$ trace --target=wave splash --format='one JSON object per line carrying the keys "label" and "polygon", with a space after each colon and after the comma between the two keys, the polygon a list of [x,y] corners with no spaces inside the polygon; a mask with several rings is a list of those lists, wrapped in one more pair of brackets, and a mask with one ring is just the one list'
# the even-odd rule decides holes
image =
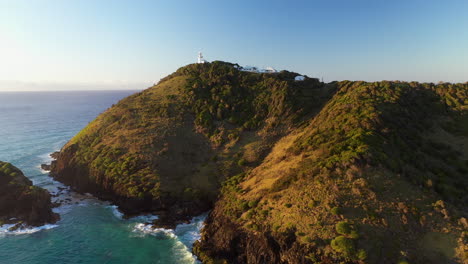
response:
{"label": "wave splash", "polygon": [[13,230],[10,229],[16,226],[16,224],[5,224],[1,226],[0,227],[0,237],[3,237],[7,235],[19,235],[36,233],[37,232],[43,230],[51,229],[56,227],[59,225],[51,224],[47,224],[42,226],[34,227],[21,226],[20,228]]}
{"label": "wave splash", "polygon": [[201,230],[204,225],[204,221],[208,214],[204,214],[193,218],[190,223],[177,225],[175,229],[154,228],[152,224],[148,223],[136,223],[133,228],[132,232],[137,234],[141,236],[149,235],[154,236],[161,239],[174,239],[175,241],[173,251],[174,255],[178,256],[180,260],[184,263],[200,263],[197,259],[191,252],[193,243],[201,238]]}

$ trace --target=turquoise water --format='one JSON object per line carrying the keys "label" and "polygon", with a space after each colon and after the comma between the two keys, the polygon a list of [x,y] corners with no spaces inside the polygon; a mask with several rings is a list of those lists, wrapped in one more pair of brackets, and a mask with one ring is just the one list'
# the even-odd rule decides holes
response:
{"label": "turquoise water", "polygon": [[61,214],[61,220],[55,224],[33,229],[25,229],[15,232],[8,232],[6,227],[0,228],[0,263],[165,263],[196,263],[195,257],[190,253],[192,243],[199,237],[199,230],[202,224],[203,216],[194,218],[191,223],[179,226],[174,230],[152,229],[148,222],[156,216],[147,215],[124,220],[116,207],[87,195],[81,195],[69,191],[61,184],[52,180],[45,172],[40,169],[40,164],[51,160],[47,154],[57,150],[100,113],[134,91],[85,91],[81,92],[0,92],[0,160],[9,162],[18,167],[37,185],[47,189],[58,196],[54,199],[62,201],[62,206],[53,210]]}

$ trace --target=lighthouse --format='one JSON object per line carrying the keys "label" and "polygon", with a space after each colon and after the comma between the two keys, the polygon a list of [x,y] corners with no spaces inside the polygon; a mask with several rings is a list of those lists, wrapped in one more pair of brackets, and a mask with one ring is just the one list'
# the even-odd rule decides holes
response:
{"label": "lighthouse", "polygon": [[201,63],[205,63],[206,62],[203,57],[202,52],[199,52],[198,55],[198,63],[200,64]]}

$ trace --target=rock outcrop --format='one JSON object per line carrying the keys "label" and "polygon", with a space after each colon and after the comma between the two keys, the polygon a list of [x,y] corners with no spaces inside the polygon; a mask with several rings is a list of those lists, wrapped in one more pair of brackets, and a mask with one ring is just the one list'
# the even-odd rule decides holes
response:
{"label": "rock outcrop", "polygon": [[48,223],[54,223],[59,219],[59,215],[52,212],[51,196],[47,191],[37,186],[33,186],[31,181],[23,175],[23,174],[20,170],[9,163],[3,162],[0,161],[0,221],[2,224],[15,223],[22,223],[31,226],[39,226]]}

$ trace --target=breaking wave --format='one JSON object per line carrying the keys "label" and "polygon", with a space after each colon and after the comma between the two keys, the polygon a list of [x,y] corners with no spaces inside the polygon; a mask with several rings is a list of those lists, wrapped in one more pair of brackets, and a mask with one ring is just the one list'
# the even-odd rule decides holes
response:
{"label": "breaking wave", "polygon": [[59,225],[51,224],[47,224],[42,226],[34,227],[30,227],[22,226],[18,229],[12,230],[10,229],[16,226],[16,224],[5,224],[1,226],[0,227],[0,237],[2,237],[8,235],[19,235],[36,233],[37,232],[43,230],[51,229],[56,227]]}
{"label": "breaking wave", "polygon": [[152,224],[146,223],[136,223],[133,228],[132,232],[140,236],[150,235],[156,237],[160,239],[172,239],[176,241],[173,248],[173,254],[177,256],[180,259],[187,263],[199,263],[196,257],[191,253],[192,247],[194,242],[200,239],[201,233],[201,229],[203,228],[205,217],[206,219],[207,214],[204,214],[193,218],[189,223],[185,224],[181,224],[177,225],[175,229],[154,228]]}

